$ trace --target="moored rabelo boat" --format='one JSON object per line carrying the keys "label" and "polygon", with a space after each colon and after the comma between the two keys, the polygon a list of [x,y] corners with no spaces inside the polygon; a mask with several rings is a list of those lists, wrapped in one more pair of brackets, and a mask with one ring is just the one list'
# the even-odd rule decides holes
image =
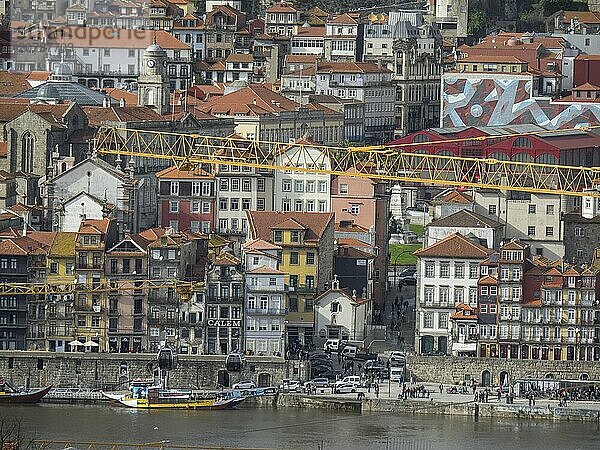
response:
{"label": "moored rabelo boat", "polygon": [[48,386],[43,388],[24,390],[16,387],[6,380],[0,378],[0,403],[37,403],[49,392],[52,386]]}

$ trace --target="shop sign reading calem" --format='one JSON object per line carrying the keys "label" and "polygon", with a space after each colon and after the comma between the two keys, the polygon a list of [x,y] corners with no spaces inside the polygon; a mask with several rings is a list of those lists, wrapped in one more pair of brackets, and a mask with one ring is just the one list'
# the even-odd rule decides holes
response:
{"label": "shop sign reading calem", "polygon": [[241,327],[241,320],[227,319],[208,319],[207,321],[207,325],[211,327]]}

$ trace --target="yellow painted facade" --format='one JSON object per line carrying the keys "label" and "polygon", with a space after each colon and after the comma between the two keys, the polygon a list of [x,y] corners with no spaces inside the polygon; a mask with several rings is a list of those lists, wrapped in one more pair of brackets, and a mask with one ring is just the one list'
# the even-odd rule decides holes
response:
{"label": "yellow painted facade", "polygon": [[[47,326],[46,330],[48,346],[52,351],[69,350],[68,343],[75,338],[74,329],[73,304],[75,299],[65,295],[53,295],[47,309]],[[75,282],[75,247],[76,233],[58,232],[54,239],[47,257],[46,280],[47,284],[70,284]]]}
{"label": "yellow painted facade", "polygon": [[[312,300],[316,292],[318,265],[318,248],[312,243],[308,244],[303,242],[303,231],[293,230],[273,230],[273,242],[282,247],[279,269],[285,273],[285,283],[289,286],[288,303],[288,314],[286,318],[289,324],[295,324],[307,326],[312,326],[314,317]],[[281,239],[277,238],[280,231]],[[296,239],[292,236],[297,232]]]}

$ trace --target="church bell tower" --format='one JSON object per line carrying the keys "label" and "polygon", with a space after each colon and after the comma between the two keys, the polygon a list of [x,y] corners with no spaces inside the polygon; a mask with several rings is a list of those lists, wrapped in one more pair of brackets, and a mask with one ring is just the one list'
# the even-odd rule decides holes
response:
{"label": "church bell tower", "polygon": [[167,72],[167,52],[156,43],[156,37],[153,42],[144,52],[142,61],[142,65],[138,79],[138,105],[150,107],[160,114],[164,114],[168,112],[170,103],[170,94],[169,90],[170,84]]}

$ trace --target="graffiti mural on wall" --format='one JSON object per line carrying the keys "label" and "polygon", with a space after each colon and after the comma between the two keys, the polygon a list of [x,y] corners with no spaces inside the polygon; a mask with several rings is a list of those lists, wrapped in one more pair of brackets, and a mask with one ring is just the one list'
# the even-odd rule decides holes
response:
{"label": "graffiti mural on wall", "polygon": [[564,102],[553,102],[546,98],[536,98],[532,95],[533,81],[532,77],[480,78],[460,78],[453,73],[443,76],[442,83],[443,90],[442,101],[442,127],[485,126],[502,126],[518,124],[534,124],[550,129],[555,129],[600,124],[600,103]]}

